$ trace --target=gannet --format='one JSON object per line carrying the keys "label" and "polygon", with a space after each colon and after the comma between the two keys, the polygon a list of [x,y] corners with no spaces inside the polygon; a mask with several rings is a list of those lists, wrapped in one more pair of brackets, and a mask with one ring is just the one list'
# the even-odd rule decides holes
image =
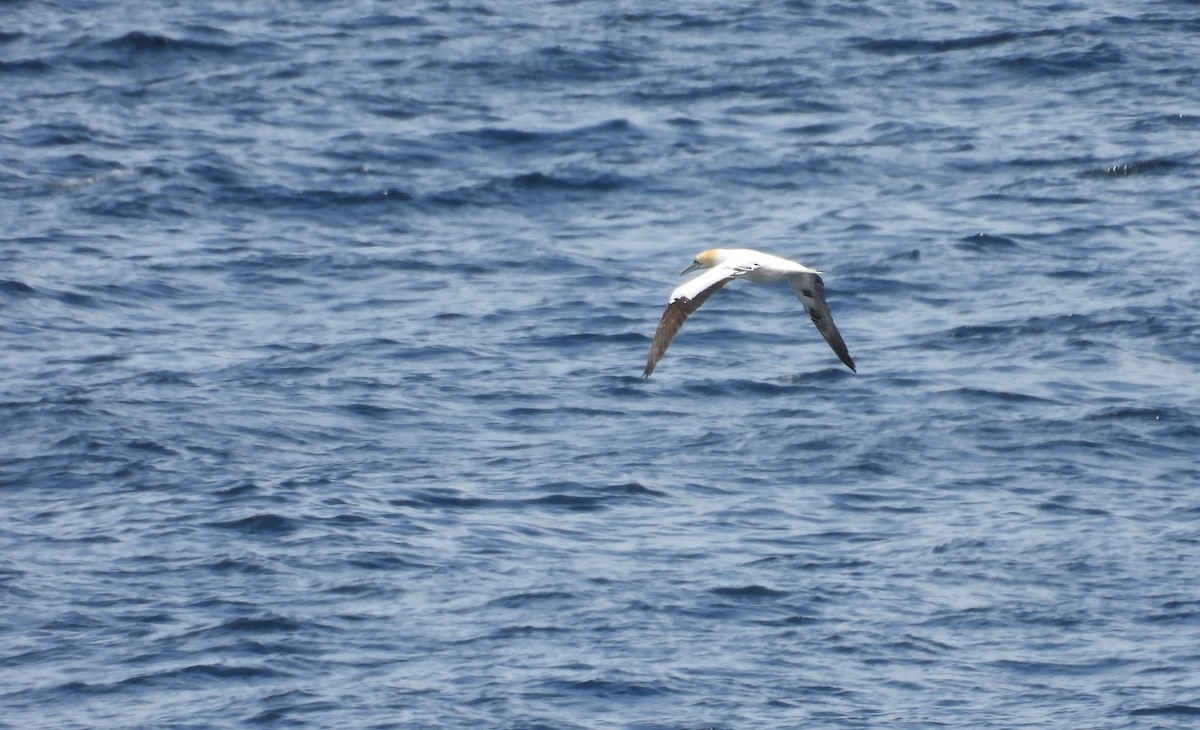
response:
{"label": "gannet", "polygon": [[704,273],[679,286],[672,291],[655,333],[643,376],[648,378],[689,315],[696,311],[709,297],[735,278],[743,278],[757,284],[774,284],[786,281],[824,338],[843,363],[856,372],[855,364],[832,318],[826,302],[821,272],[794,261],[749,249],[717,249],[702,251],[680,275],[685,275],[697,269],[708,269]]}

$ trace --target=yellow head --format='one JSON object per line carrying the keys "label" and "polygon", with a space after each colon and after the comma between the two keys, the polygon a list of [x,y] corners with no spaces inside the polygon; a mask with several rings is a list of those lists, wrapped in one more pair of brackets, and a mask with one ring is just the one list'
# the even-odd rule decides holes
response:
{"label": "yellow head", "polygon": [[707,269],[717,265],[723,259],[724,249],[709,249],[698,254],[693,261],[680,275],[684,275],[697,269],[703,268]]}

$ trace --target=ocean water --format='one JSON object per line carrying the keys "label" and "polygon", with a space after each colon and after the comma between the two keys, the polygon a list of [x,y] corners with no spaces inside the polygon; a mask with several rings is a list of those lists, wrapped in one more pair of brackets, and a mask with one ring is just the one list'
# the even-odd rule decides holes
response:
{"label": "ocean water", "polygon": [[[1050,3],[625,1],[13,2],[0,7],[0,727],[21,728],[346,727],[365,728],[1191,728],[1200,719],[1200,3],[1183,1]],[[733,282],[690,320],[650,380],[639,377],[665,299],[696,252],[714,246],[759,248],[823,269],[832,313],[859,367],[856,375],[838,363],[788,290]]]}

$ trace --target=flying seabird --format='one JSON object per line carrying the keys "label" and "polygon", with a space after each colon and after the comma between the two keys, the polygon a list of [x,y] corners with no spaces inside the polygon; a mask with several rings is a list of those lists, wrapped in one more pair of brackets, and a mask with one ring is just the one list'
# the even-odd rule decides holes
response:
{"label": "flying seabird", "polygon": [[740,277],[757,284],[774,284],[786,281],[824,338],[843,363],[856,372],[855,364],[832,318],[825,299],[823,282],[818,271],[794,261],[749,249],[718,249],[707,250],[697,255],[694,260],[680,275],[699,269],[708,269],[705,273],[690,280],[673,290],[657,327],[643,376],[649,377],[679,331],[687,317],[697,310],[708,298],[732,280]]}

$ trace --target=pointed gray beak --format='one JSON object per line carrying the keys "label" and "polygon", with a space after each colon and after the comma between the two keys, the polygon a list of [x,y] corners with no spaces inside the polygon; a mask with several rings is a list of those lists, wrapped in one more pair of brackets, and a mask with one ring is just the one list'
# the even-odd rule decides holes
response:
{"label": "pointed gray beak", "polygon": [[695,270],[701,268],[701,264],[697,261],[693,261],[688,267],[681,272],[680,276],[685,275],[690,272]]}

